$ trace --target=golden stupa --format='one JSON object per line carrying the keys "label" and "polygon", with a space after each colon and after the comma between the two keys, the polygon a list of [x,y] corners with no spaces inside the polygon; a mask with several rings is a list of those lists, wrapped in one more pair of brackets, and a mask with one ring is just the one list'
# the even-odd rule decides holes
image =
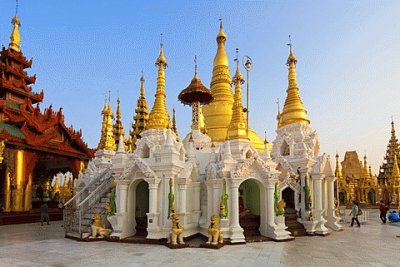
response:
{"label": "golden stupa", "polygon": [[[203,106],[203,112],[207,131],[213,142],[224,142],[227,137],[228,128],[232,118],[232,110],[234,99],[232,88],[232,80],[230,76],[229,61],[225,48],[225,44],[227,37],[224,31],[221,20],[220,29],[216,39],[218,46],[216,55],[214,59],[212,78],[210,88],[215,101]],[[264,141],[254,130],[250,129],[248,131],[248,137],[256,149],[260,151],[264,151]]]}

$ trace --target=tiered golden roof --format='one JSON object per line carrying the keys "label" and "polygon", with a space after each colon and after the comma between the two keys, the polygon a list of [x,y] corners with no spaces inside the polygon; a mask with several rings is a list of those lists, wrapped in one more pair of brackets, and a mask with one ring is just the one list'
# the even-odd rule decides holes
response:
{"label": "tiered golden roof", "polygon": [[378,176],[378,183],[383,186],[386,184],[389,184],[392,176],[394,157],[395,155],[398,159],[400,155],[399,152],[399,146],[398,139],[397,139],[393,120],[392,119],[391,126],[391,136],[389,141],[384,159],[384,163],[380,166],[380,172]]}
{"label": "tiered golden roof", "polygon": [[235,93],[234,98],[232,118],[228,128],[228,140],[237,139],[249,139],[247,133],[247,129],[244,118],[242,102],[242,91],[241,86],[244,82],[243,76],[240,71],[239,64],[239,59],[237,55],[236,62],[236,72],[233,78],[233,82],[235,85]]}
{"label": "tiered golden roof", "polygon": [[118,148],[118,146],[120,135],[125,135],[124,128],[123,124],[122,123],[121,116],[120,99],[118,96],[117,103],[116,118],[115,123],[113,126],[113,134],[116,145]]}
{"label": "tiered golden roof", "polygon": [[102,111],[103,119],[102,125],[101,136],[100,141],[97,148],[98,150],[102,149],[114,151],[116,150],[116,145],[115,140],[113,136],[113,113],[112,111],[110,101],[107,106],[106,102],[105,104]]}
{"label": "tiered golden roof", "polygon": [[145,130],[149,118],[149,114],[147,102],[145,95],[145,90],[144,83],[145,81],[143,73],[140,79],[141,83],[140,91],[140,95],[137,101],[137,107],[135,110],[135,116],[133,117],[134,121],[132,124],[132,129],[130,132],[131,151],[135,150],[135,144],[137,140],[141,138],[141,135],[140,137],[141,132]]}
{"label": "tiered golden roof", "polygon": [[161,41],[160,48],[160,52],[155,64],[158,66],[157,87],[155,97],[154,104],[150,113],[148,122],[145,129],[168,129],[170,126],[170,119],[168,111],[166,107],[166,103],[165,80],[165,69],[167,66],[167,61],[164,55],[163,48],[163,44]]}
{"label": "tiered golden roof", "polygon": [[20,22],[20,21],[17,15],[15,15],[12,20],[13,28],[10,38],[11,41],[9,45],[11,49],[16,50],[14,51],[20,52],[20,43],[21,39],[19,30]]}
{"label": "tiered golden roof", "polygon": [[201,113],[202,113],[201,106],[202,105],[211,103],[213,101],[213,97],[209,89],[204,86],[201,81],[197,73],[197,56],[195,56],[195,73],[193,78],[188,86],[183,90],[182,90],[178,96],[178,98],[183,104],[187,105],[191,105],[192,109],[192,117],[191,130],[198,130],[205,131],[204,123],[202,122]]}
{"label": "tiered golden roof", "polygon": [[307,111],[304,107],[299,94],[299,89],[297,84],[296,73],[296,68],[297,58],[292,50],[292,43],[289,44],[290,50],[289,56],[287,60],[287,64],[289,68],[288,79],[288,84],[287,95],[282,113],[279,116],[278,128],[290,124],[298,123],[310,125],[310,121],[307,117]]}

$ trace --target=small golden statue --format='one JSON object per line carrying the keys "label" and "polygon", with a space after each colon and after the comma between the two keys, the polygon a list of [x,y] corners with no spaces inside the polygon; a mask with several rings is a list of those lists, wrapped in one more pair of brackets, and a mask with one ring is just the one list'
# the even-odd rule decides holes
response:
{"label": "small golden statue", "polygon": [[183,240],[183,236],[184,230],[182,226],[180,225],[179,218],[175,213],[173,213],[171,214],[172,222],[172,228],[170,236],[170,241],[172,245],[183,244],[185,244]]}
{"label": "small golden statue", "polygon": [[217,215],[213,215],[212,217],[211,215],[211,222],[209,227],[208,228],[208,239],[207,244],[217,245],[219,243],[223,244],[224,238],[223,233],[220,231],[219,226],[219,218]]}
{"label": "small golden statue", "polygon": [[93,218],[93,222],[91,226],[92,233],[91,236],[93,238],[97,237],[98,235],[103,238],[106,236],[108,236],[110,234],[110,230],[106,228],[107,227],[103,224],[101,214],[97,212]]}

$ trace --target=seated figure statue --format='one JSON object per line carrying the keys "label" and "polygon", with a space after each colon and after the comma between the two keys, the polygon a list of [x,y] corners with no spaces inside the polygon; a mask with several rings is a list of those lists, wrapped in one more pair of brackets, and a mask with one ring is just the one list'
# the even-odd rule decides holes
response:
{"label": "seated figure statue", "polygon": [[209,227],[208,228],[208,239],[207,244],[217,245],[219,243],[223,244],[224,238],[223,233],[220,231],[219,226],[219,218],[217,215],[213,215],[212,217],[211,215],[211,222]]}
{"label": "seated figure statue", "polygon": [[101,214],[97,212],[93,218],[93,222],[91,226],[91,232],[92,230],[91,237],[93,237],[94,238],[98,236],[103,237],[107,236],[110,234],[110,230],[106,228],[102,221]]}
{"label": "seated figure statue", "polygon": [[185,244],[183,240],[183,236],[184,230],[182,226],[180,225],[179,218],[175,213],[172,213],[171,215],[172,223],[172,227],[170,237],[170,241],[172,245],[183,244]]}

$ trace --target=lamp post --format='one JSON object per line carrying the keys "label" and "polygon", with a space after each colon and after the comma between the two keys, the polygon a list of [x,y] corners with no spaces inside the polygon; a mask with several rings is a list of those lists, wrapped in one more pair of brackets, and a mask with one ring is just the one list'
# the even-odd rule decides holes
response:
{"label": "lamp post", "polygon": [[251,58],[248,56],[244,56],[242,61],[243,63],[243,65],[246,70],[246,86],[247,84],[246,93],[246,125],[247,137],[249,133],[249,73],[252,69],[253,68],[253,64]]}

